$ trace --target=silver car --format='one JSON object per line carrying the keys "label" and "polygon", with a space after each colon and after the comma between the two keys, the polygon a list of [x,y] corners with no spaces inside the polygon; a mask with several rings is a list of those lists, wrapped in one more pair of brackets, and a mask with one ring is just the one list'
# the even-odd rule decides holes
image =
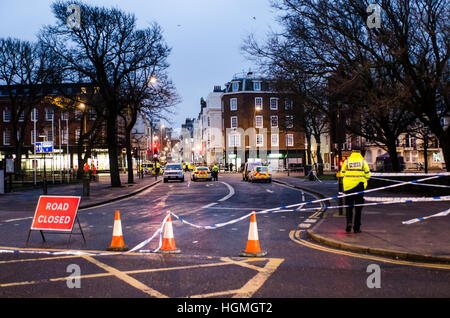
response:
{"label": "silver car", "polygon": [[165,183],[166,183],[170,180],[179,180],[184,183],[184,174],[183,169],[181,164],[167,164],[164,170],[163,178],[164,182]]}

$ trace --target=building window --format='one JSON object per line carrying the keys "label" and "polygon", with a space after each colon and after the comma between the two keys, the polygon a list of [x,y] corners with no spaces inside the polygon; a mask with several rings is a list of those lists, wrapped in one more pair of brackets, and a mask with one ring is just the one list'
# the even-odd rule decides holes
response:
{"label": "building window", "polygon": [[46,108],[46,121],[52,121],[54,116],[54,109],[52,108]]}
{"label": "building window", "polygon": [[271,116],[271,128],[278,128],[278,116]]}
{"label": "building window", "polygon": [[81,87],[81,93],[83,94],[87,94],[87,88],[85,87]]}
{"label": "building window", "polygon": [[31,113],[31,120],[32,122],[36,122],[38,121],[39,113],[37,109],[35,108],[34,108]]}
{"label": "building window", "polygon": [[263,128],[263,116],[256,116],[255,119],[255,128]]}
{"label": "building window", "polygon": [[9,130],[5,130],[3,136],[3,143],[5,146],[9,146],[11,143],[11,132]]}
{"label": "building window", "polygon": [[270,110],[278,110],[278,98],[270,98]]}
{"label": "building window", "polygon": [[231,119],[231,128],[238,128],[238,117],[236,116],[232,116]]}
{"label": "building window", "polygon": [[3,112],[3,122],[10,122],[11,118],[11,111],[8,109],[4,109]]}
{"label": "building window", "polygon": [[293,108],[293,101],[290,99],[285,99],[285,110],[292,110]]}
{"label": "building window", "polygon": [[292,115],[287,115],[286,118],[286,128],[289,129],[293,128],[294,124],[294,116]]}
{"label": "building window", "polygon": [[240,135],[238,134],[230,134],[228,140],[229,138],[229,147],[240,147]]}
{"label": "building window", "polygon": [[286,137],[286,146],[289,147],[293,147],[294,145],[294,138],[293,134],[287,134]]}
{"label": "building window", "polygon": [[46,138],[47,136],[46,141],[52,142],[53,140],[53,134],[51,130],[49,130],[45,132]]}
{"label": "building window", "polygon": [[264,141],[263,134],[256,134],[256,146],[259,147],[263,147],[264,145]]}
{"label": "building window", "polygon": [[253,83],[253,87],[254,91],[261,91],[261,82],[256,81],[254,82]]}
{"label": "building window", "polygon": [[69,112],[65,111],[62,111],[61,114],[61,120],[68,120],[69,118]]}
{"label": "building window", "polygon": [[96,120],[97,116],[96,112],[94,108],[89,108],[88,111],[89,120]]}
{"label": "building window", "polygon": [[237,98],[231,98],[230,101],[230,111],[237,111]]}
{"label": "building window", "polygon": [[20,110],[18,110],[18,114],[20,111],[19,120],[19,122],[24,122],[25,118],[25,115],[23,110],[21,113]]}
{"label": "building window", "polygon": [[278,147],[279,145],[279,135],[277,134],[271,134],[271,146],[274,147]]}
{"label": "building window", "polygon": [[239,90],[239,82],[233,82],[232,85],[232,91],[234,92],[238,92]]}
{"label": "building window", "polygon": [[81,128],[80,130],[79,128],[75,130],[75,136],[76,142],[78,142],[80,138],[81,132]]}
{"label": "building window", "polygon": [[263,98],[261,97],[256,97],[255,100],[255,109],[258,110],[262,110],[263,108]]}

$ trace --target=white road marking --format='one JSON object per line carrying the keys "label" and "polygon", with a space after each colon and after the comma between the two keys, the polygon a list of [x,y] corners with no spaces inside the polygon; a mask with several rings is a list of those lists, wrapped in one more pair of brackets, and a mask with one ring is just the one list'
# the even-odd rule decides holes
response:
{"label": "white road marking", "polygon": [[273,193],[275,192],[269,189],[266,189],[267,192],[272,194]]}
{"label": "white road marking", "polygon": [[223,202],[227,200],[232,197],[235,193],[235,191],[233,187],[227,183],[223,182],[220,182],[225,185],[226,185],[230,192],[228,195],[223,198],[217,201],[222,202]]}
{"label": "white road marking", "polygon": [[307,228],[311,227],[311,224],[307,223],[306,223],[299,224],[299,227],[302,228]]}
{"label": "white road marking", "polygon": [[202,209],[206,209],[218,204],[217,202],[212,202],[214,203],[211,203],[202,207]]}

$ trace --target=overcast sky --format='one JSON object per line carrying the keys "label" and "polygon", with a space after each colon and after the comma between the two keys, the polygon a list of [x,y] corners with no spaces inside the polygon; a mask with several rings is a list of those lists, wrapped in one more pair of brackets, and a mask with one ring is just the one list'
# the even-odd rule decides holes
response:
{"label": "overcast sky", "polygon": [[[169,72],[183,101],[177,108],[173,126],[177,128],[184,122],[187,117],[197,117],[200,110],[200,97],[205,98],[215,85],[222,85],[231,80],[234,74],[244,71],[248,71],[253,65],[244,58],[240,50],[243,40],[248,34],[253,33],[262,38],[275,23],[275,14],[268,0],[111,0],[90,0],[86,3],[108,7],[117,7],[125,11],[135,14],[138,20],[138,27],[144,27],[152,22],[156,22],[162,26],[165,38],[172,51],[169,61],[171,65]],[[43,25],[55,23],[50,7],[53,0],[0,0],[0,37],[14,37],[32,41],[36,39],[36,35]]]}

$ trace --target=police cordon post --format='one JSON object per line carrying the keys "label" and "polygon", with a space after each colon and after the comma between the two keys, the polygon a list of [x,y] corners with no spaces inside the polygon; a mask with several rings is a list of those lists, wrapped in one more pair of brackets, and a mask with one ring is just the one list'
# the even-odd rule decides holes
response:
{"label": "police cordon post", "polygon": [[[198,229],[208,230],[215,229],[237,223],[250,217],[254,214],[270,214],[292,212],[304,212],[318,209],[318,207],[304,208],[293,210],[291,209],[309,204],[322,203],[328,201],[342,198],[360,193],[369,193],[410,184],[414,184],[431,180],[450,176],[450,173],[442,173],[411,181],[407,181],[373,189],[366,190],[356,193],[346,194],[289,205],[250,213],[230,221],[217,224],[207,225],[198,225],[190,222],[170,211],[168,211],[164,219],[159,227],[150,238],[140,243],[133,248],[126,252],[108,253],[98,252],[98,253],[78,251],[44,251],[1,249],[0,253],[30,253],[56,255],[90,255],[94,256],[113,255],[125,255],[136,251],[143,254],[150,253],[157,253],[161,248],[163,244],[163,237],[165,226],[172,216],[177,219],[182,223]],[[401,203],[450,201],[450,196],[443,196],[441,197],[419,198],[409,198],[390,200],[389,199],[381,201],[377,200],[374,202],[361,204],[361,206],[397,204]],[[432,217],[447,216],[450,214],[450,209],[437,214],[426,217],[419,218],[403,222],[405,225],[415,223]],[[159,235],[159,246],[154,250],[141,250],[154,239]],[[347,205],[329,206],[322,205],[322,210],[335,209],[343,207]]]}

